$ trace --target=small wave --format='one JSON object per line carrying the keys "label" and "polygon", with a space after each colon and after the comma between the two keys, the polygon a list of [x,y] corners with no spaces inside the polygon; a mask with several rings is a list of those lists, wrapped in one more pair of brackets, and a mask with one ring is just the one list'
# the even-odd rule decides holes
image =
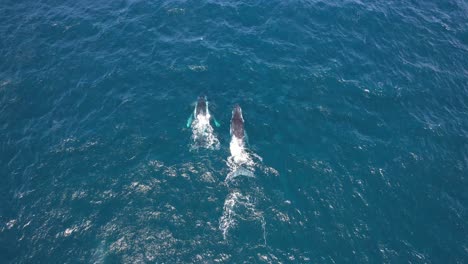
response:
{"label": "small wave", "polygon": [[96,264],[101,263],[105,263],[107,252],[106,242],[104,240],[102,241],[101,241],[99,245],[94,252],[92,256],[92,263]]}
{"label": "small wave", "polygon": [[197,150],[201,148],[210,149],[219,149],[220,145],[219,141],[214,132],[214,130],[210,123],[210,116],[208,112],[206,116],[198,115],[195,119],[192,124],[192,142],[189,150]]}
{"label": "small wave", "polygon": [[207,70],[208,69],[207,66],[201,65],[189,65],[188,67],[191,71],[198,72],[203,72]]}
{"label": "small wave", "polygon": [[168,9],[167,12],[168,14],[179,15],[184,15],[186,12],[187,11],[183,8],[170,8],[172,9]]}

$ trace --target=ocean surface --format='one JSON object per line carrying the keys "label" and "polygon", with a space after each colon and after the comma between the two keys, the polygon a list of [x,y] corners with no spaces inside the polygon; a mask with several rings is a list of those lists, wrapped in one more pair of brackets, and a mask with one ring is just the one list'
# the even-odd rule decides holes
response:
{"label": "ocean surface", "polygon": [[[0,5],[0,263],[468,263],[468,2],[463,0],[311,1],[210,0],[179,1],[1,0]],[[235,146],[230,136],[230,121],[234,104],[241,105],[247,137],[244,145]],[[208,96],[210,118],[201,130],[195,121],[188,120],[200,95]]]}

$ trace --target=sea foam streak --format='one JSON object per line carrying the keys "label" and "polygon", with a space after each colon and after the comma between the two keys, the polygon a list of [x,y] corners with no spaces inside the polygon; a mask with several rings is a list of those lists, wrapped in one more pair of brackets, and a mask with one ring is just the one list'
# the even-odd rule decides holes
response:
{"label": "sea foam streak", "polygon": [[[266,222],[263,214],[256,209],[254,204],[250,196],[241,194],[239,191],[232,191],[228,196],[225,201],[223,209],[223,214],[220,219],[219,226],[220,230],[222,231],[223,237],[226,241],[229,230],[234,227],[238,224],[239,220],[250,221],[257,221],[261,223],[263,234],[263,240],[266,245],[266,232],[265,228]],[[243,213],[236,213],[241,212]]]}

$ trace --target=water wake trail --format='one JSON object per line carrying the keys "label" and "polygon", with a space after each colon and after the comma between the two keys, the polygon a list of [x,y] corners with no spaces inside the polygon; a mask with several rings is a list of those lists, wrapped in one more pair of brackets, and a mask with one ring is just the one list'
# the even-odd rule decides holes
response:
{"label": "water wake trail", "polygon": [[225,180],[225,183],[231,190],[225,200],[223,208],[223,213],[219,222],[219,228],[221,231],[225,240],[228,239],[229,230],[238,226],[242,222],[258,222],[261,226],[263,237],[263,241],[266,246],[266,221],[262,212],[257,209],[256,206],[255,198],[262,193],[257,193],[259,189],[249,185],[247,188],[256,191],[250,194],[232,186],[237,186],[242,176],[250,178],[255,178],[255,168],[258,162],[262,161],[261,157],[250,151],[246,148],[243,141],[234,136],[233,136],[230,143],[230,150],[231,154],[227,160],[227,166],[230,168]]}

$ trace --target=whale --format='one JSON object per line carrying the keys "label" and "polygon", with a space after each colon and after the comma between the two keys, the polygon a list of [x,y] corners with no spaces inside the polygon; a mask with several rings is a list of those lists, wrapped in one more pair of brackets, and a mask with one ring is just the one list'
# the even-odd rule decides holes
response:
{"label": "whale", "polygon": [[228,159],[228,165],[230,169],[227,179],[229,181],[240,175],[251,177],[255,177],[253,173],[254,169],[253,167],[254,163],[250,155],[246,145],[248,144],[248,138],[244,128],[244,120],[241,107],[237,103],[232,110],[232,116],[231,120],[230,129],[231,139],[229,147],[231,155]]}
{"label": "whale", "polygon": [[230,132],[231,136],[236,138],[242,142],[244,141],[245,134],[244,127],[244,121],[241,107],[237,104],[233,107],[232,113],[232,117],[231,121]]}
{"label": "whale", "polygon": [[220,124],[213,115],[210,114],[208,104],[209,106],[208,101],[206,96],[199,96],[192,114],[188,118],[186,126],[187,128],[191,126],[195,119],[196,120],[205,122],[209,124],[210,121],[213,120],[216,127],[220,127]]}

